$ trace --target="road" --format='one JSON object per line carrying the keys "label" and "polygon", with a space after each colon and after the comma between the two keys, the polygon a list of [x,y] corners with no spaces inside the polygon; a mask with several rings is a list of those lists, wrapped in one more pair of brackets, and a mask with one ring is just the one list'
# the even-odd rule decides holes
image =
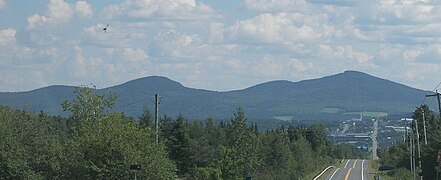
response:
{"label": "road", "polygon": [[374,120],[373,127],[374,125],[373,129],[372,138],[372,153],[373,157],[371,157],[375,160],[379,159],[378,158],[377,153],[378,144],[377,140],[378,128],[378,121],[376,120]]}
{"label": "road", "polygon": [[328,180],[368,180],[368,173],[369,165],[368,161],[367,161],[363,159],[356,159],[354,160],[346,160],[345,166],[341,168],[333,169],[325,179]]}

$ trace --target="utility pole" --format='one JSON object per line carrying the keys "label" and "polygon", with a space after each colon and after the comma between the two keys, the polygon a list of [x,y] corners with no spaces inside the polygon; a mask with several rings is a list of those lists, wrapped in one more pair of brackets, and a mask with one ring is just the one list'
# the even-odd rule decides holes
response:
{"label": "utility pole", "polygon": [[[419,141],[420,137],[418,127],[418,122],[416,119],[414,120],[416,132],[417,143],[418,159],[419,160],[418,162],[419,164],[418,173],[419,175],[422,170],[421,154],[420,143],[420,139]],[[420,179],[422,180],[422,176],[420,176]]]}
{"label": "utility pole", "polygon": [[158,104],[159,106],[158,94],[155,94],[155,125],[156,143],[158,146],[159,140],[159,129],[158,114]]}
{"label": "utility pole", "polygon": [[425,145],[429,144],[427,142],[426,126],[425,119],[425,114],[424,109],[422,109],[422,113],[423,117],[422,116],[423,120],[423,124],[424,136]]}
{"label": "utility pole", "polygon": [[438,105],[440,117],[440,122],[441,120],[441,104],[440,95],[441,95],[436,89],[436,93],[434,94],[426,95],[426,97],[431,97],[436,96],[438,101]]}

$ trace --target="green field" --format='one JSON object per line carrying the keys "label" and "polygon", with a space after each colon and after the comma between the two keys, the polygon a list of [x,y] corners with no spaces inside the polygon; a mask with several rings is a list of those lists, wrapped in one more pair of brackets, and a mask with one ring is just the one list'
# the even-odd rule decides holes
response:
{"label": "green field", "polygon": [[323,108],[321,112],[324,113],[329,113],[333,114],[346,112],[345,111],[345,110],[338,108]]}

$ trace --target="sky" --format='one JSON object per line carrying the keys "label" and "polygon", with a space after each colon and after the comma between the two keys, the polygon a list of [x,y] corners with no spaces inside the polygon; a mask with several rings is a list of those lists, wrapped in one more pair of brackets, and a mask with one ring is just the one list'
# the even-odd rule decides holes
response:
{"label": "sky", "polygon": [[[92,0],[85,1],[64,0],[0,0],[0,92],[26,91],[52,85],[86,85],[93,84],[100,88],[110,87],[138,78],[150,76],[164,76],[181,83],[187,87],[219,91],[243,89],[260,83],[276,80],[288,80],[294,82],[336,74],[349,70],[356,70],[423,90],[433,90],[441,81],[441,2],[428,0],[226,0]],[[106,32],[102,29],[109,24]]]}

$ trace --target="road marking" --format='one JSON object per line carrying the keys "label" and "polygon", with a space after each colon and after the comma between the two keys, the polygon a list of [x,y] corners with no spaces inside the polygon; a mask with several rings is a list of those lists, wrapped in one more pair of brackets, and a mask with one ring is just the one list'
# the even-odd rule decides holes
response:
{"label": "road marking", "polygon": [[355,160],[353,164],[353,167],[351,168],[355,168],[355,166],[357,162],[357,160]]}
{"label": "road marking", "polygon": [[347,161],[344,168],[347,168],[348,164],[350,161],[351,160],[347,160]]}
{"label": "road marking", "polygon": [[334,172],[329,179],[330,180],[331,180],[338,170],[340,170],[340,168],[337,168]]}
{"label": "road marking", "polygon": [[331,168],[335,168],[335,166],[329,166],[323,170],[320,174],[316,176],[313,180],[316,180],[328,170]]}
{"label": "road marking", "polygon": [[364,169],[364,165],[363,167],[365,159],[363,159],[362,163],[361,174],[362,180],[364,180],[364,171],[363,173]]}
{"label": "road marking", "polygon": [[352,169],[353,168],[349,168],[349,169],[346,175],[344,180],[348,180],[349,175]]}

